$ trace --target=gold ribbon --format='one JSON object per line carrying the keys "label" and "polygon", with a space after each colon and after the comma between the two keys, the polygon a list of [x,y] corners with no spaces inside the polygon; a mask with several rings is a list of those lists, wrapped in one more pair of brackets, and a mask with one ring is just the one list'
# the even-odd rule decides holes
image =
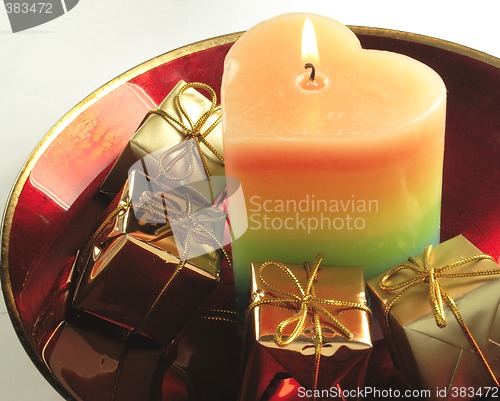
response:
{"label": "gold ribbon", "polygon": [[[360,303],[317,298],[314,287],[320,265],[324,255],[318,254],[312,267],[307,263],[303,263],[308,277],[305,289],[291,270],[284,264],[280,262],[270,261],[264,263],[259,267],[258,276],[266,289],[284,296],[284,298],[265,298],[257,292],[253,294],[256,298],[248,307],[245,320],[248,321],[249,315],[256,307],[267,306],[280,308],[296,312],[292,315],[278,324],[273,337],[276,344],[281,347],[287,346],[296,340],[303,332],[306,327],[308,315],[312,315],[315,328],[315,365],[313,379],[313,390],[317,389],[323,339],[321,323],[321,315],[329,321],[333,326],[344,338],[351,339],[353,335],[335,316],[322,305],[339,307],[338,313],[349,311],[358,310],[371,313],[368,307]],[[264,271],[270,266],[275,266],[285,273],[295,286],[297,293],[293,293],[273,286],[264,278]],[[285,339],[284,335],[285,327],[295,323],[292,333]]]}
{"label": "gold ribbon", "polygon": [[[215,91],[209,86],[203,83],[197,82],[192,82],[184,85],[180,88],[174,99],[174,105],[176,112],[188,122],[188,125],[184,124],[182,120],[158,108],[153,109],[149,111],[141,122],[140,126],[146,121],[149,116],[154,114],[160,116],[166,121],[176,126],[183,135],[185,140],[194,139],[196,143],[205,172],[207,177],[211,176],[205,156],[201,148],[202,143],[224,164],[224,159],[222,155],[206,138],[222,120],[220,114],[213,123],[202,132],[202,128],[211,116],[220,111],[220,106],[217,106],[217,97]],[[184,107],[182,99],[183,93],[190,88],[198,88],[203,89],[209,92],[211,96],[211,104],[209,109],[196,121],[191,118]],[[166,168],[163,165],[163,159],[171,153],[167,150],[159,159],[159,164],[160,172],[168,177],[168,169],[184,155],[176,157]],[[192,170],[191,166],[187,174]],[[172,178],[179,179],[178,177],[170,177]]]}
{"label": "gold ribbon", "polygon": [[202,314],[198,317],[205,320],[225,322],[236,324],[237,322],[237,314],[234,310],[215,308],[199,308],[198,311]]}
{"label": "gold ribbon", "polygon": [[[433,266],[431,262],[432,248],[431,244],[424,249],[424,263],[423,267],[415,258],[410,257],[407,262],[401,264],[394,267],[384,274],[379,283],[381,290],[388,292],[403,290],[385,305],[385,316],[386,324],[390,330],[390,322],[389,315],[390,311],[396,302],[406,293],[414,287],[421,284],[429,284],[429,297],[433,312],[436,324],[439,328],[444,328],[446,324],[444,305],[448,305],[469,342],[476,352],[481,360],[490,377],[496,386],[500,386],[499,382],[478,345],[464,321],[455,302],[440,283],[438,279],[445,278],[454,279],[472,277],[491,276],[500,274],[500,269],[470,271],[455,273],[447,272],[457,267],[469,263],[484,260],[490,260],[496,262],[491,256],[483,254],[474,255],[446,265],[438,268]],[[414,274],[412,277],[392,285],[387,283],[403,270],[408,270]]]}

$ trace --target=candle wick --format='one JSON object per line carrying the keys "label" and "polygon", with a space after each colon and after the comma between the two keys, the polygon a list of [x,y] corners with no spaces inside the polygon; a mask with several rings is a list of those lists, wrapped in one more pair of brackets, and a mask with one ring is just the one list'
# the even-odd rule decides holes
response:
{"label": "candle wick", "polygon": [[311,68],[311,73],[309,79],[312,81],[316,80],[315,79],[315,68],[313,64],[311,63],[306,63],[304,67],[306,69]]}

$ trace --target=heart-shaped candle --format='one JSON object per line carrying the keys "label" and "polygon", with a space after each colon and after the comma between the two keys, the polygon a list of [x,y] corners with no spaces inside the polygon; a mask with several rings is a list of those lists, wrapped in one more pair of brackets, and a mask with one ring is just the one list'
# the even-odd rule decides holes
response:
{"label": "heart-shaped candle", "polygon": [[[321,251],[327,264],[364,266],[368,278],[438,241],[439,233],[446,95],[444,83],[437,73],[427,66],[406,56],[390,52],[362,49],[356,36],[345,26],[331,19],[316,15],[295,13],[279,16],[259,24],[242,35],[230,50],[226,58],[221,92],[226,174],[240,180],[245,195],[249,224],[247,232],[232,244],[237,290],[240,301],[247,298],[250,262],[273,259],[288,263],[301,263]],[[309,39],[303,38],[312,29],[316,32],[317,46],[303,52]],[[241,212],[229,203],[229,215]]]}

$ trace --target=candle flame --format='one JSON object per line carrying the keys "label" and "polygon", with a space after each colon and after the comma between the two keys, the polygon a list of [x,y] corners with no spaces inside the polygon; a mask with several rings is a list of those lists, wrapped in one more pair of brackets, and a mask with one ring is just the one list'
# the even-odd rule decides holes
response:
{"label": "candle flame", "polygon": [[319,64],[319,58],[316,35],[313,24],[309,18],[306,18],[303,28],[302,37],[302,61],[306,63]]}

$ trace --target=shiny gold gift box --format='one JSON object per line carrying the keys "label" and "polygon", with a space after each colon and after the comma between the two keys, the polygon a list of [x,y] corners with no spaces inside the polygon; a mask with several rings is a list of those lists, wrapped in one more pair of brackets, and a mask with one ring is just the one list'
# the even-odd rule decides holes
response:
{"label": "shiny gold gift box", "polygon": [[[285,266],[278,262],[267,262],[266,271],[261,270],[265,264],[259,263],[252,263],[252,290],[253,302],[250,306],[258,304],[246,318],[247,358],[245,373],[239,401],[260,399],[272,382],[274,377],[281,372],[287,372],[305,388],[322,391],[337,385],[352,389],[363,385],[368,361],[372,348],[369,330],[369,312],[366,306],[364,273],[361,267],[342,267],[320,266],[311,288],[307,285],[314,274],[308,266],[295,265]],[[297,328],[300,332],[292,342],[286,343],[292,334]],[[276,333],[279,328],[283,329],[279,337],[284,340],[281,344],[276,341]],[[304,313],[303,327],[296,326],[302,321],[294,319]]]}
{"label": "shiny gold gift box", "polygon": [[[455,399],[452,389],[469,388],[479,389],[485,386],[494,386],[494,380],[466,333],[468,329],[494,375],[500,376],[500,268],[493,260],[485,255],[463,236],[457,236],[415,257],[411,260],[369,280],[368,285],[375,313],[379,319],[395,363],[414,387],[431,390],[431,399]],[[451,307],[454,302],[465,326],[460,325]],[[475,399],[475,393],[469,391],[461,400]]]}

